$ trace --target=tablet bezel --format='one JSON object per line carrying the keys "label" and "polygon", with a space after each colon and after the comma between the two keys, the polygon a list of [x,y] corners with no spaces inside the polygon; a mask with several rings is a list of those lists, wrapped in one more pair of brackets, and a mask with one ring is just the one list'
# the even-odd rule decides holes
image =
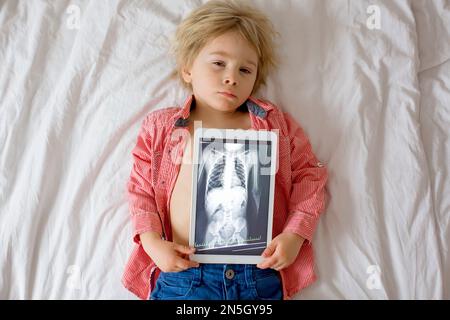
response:
{"label": "tablet bezel", "polygon": [[[205,139],[235,139],[253,141],[270,141],[271,145],[270,168],[270,182],[269,191],[267,233],[266,242],[264,247],[267,248],[272,239],[275,178],[278,167],[277,165],[278,151],[278,134],[272,131],[262,130],[226,129],[208,128],[204,128],[200,127],[194,131],[192,177],[192,190],[190,217],[189,246],[195,247],[196,215],[198,174],[199,166],[199,154],[200,142]],[[202,263],[246,264],[257,264],[263,260],[262,255],[244,255],[234,254],[230,255],[220,254],[201,254],[195,253],[190,255],[190,259]]]}

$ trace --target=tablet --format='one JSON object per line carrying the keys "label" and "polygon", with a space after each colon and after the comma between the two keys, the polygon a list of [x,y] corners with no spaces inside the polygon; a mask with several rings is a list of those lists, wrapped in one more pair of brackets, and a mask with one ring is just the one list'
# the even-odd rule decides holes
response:
{"label": "tablet", "polygon": [[192,197],[190,215],[190,223],[189,244],[196,248],[195,254],[190,255],[190,259],[202,263],[257,264],[263,260],[261,255],[272,239],[274,185],[277,168],[278,144],[278,136],[275,132],[250,130],[232,129],[197,128],[194,132],[194,145],[192,181]]}

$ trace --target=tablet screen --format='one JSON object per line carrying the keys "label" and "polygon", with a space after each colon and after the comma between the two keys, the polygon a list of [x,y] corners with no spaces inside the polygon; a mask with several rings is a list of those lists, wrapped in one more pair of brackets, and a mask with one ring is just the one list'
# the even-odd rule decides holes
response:
{"label": "tablet screen", "polygon": [[193,194],[191,216],[191,244],[196,248],[195,259],[200,262],[234,263],[250,263],[258,259],[271,240],[272,225],[273,187],[275,176],[273,170],[276,152],[272,134],[258,134],[255,130],[250,136],[248,130],[245,135],[241,130],[219,130],[209,134],[198,134],[195,139],[194,144]]}

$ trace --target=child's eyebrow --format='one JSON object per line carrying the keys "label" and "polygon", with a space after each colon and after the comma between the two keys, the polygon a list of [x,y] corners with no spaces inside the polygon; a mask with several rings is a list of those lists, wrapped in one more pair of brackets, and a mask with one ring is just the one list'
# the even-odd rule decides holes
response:
{"label": "child's eyebrow", "polygon": [[[214,51],[216,52],[212,52],[208,55],[221,55],[226,57],[230,57],[230,56],[227,52],[223,51]],[[247,63],[255,66],[255,67],[257,66],[256,63],[250,60],[246,60]]]}

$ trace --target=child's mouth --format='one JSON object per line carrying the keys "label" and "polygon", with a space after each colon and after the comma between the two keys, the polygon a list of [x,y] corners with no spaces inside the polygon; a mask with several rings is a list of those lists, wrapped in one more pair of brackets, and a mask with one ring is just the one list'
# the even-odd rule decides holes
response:
{"label": "child's mouth", "polygon": [[220,92],[218,93],[222,95],[233,99],[237,97],[236,96],[232,94],[225,92]]}

